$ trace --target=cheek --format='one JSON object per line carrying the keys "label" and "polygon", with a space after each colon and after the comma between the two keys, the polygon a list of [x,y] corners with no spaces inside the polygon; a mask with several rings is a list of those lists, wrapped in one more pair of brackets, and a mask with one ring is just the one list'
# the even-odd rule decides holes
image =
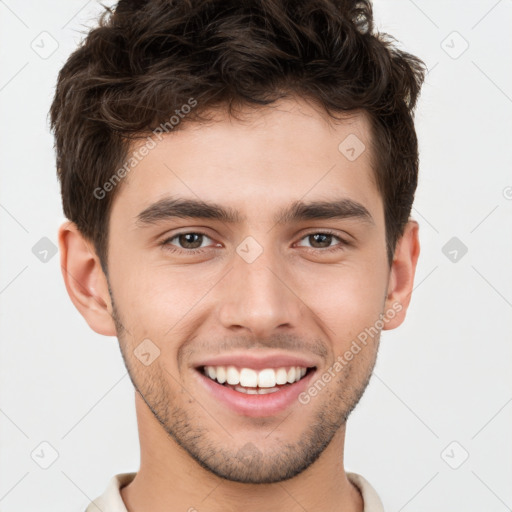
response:
{"label": "cheek", "polygon": [[386,273],[378,266],[359,267],[354,265],[347,265],[342,267],[318,270],[315,274],[314,279],[309,279],[309,286],[303,290],[299,296],[304,297],[304,302],[315,312],[318,321],[324,323],[326,334],[330,337],[337,340],[344,345],[353,339],[366,328],[374,325],[382,311],[387,283],[386,278]]}
{"label": "cheek", "polygon": [[200,275],[186,268],[171,268],[165,264],[151,265],[139,263],[133,266],[125,261],[116,268],[112,276],[112,285],[116,306],[123,321],[134,338],[153,337],[157,340],[161,340],[172,335],[185,326],[184,319],[193,314],[195,307],[200,305],[202,299],[217,280],[206,275]]}

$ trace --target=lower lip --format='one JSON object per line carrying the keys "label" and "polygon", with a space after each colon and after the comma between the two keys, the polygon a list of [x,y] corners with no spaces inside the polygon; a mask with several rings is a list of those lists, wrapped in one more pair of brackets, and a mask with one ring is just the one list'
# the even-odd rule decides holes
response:
{"label": "lower lip", "polygon": [[206,376],[200,371],[196,369],[200,381],[213,396],[219,401],[238,414],[251,417],[262,417],[276,415],[290,407],[294,402],[298,402],[298,397],[308,386],[317,370],[311,370],[299,381],[281,388],[276,392],[261,395],[257,394],[248,394],[234,390],[215,381]]}

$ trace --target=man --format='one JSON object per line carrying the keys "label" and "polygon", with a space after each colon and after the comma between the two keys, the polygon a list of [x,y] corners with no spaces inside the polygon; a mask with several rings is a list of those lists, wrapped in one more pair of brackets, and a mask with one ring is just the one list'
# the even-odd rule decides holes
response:
{"label": "man", "polygon": [[368,384],[376,360],[381,330],[395,328],[404,321],[412,290],[419,249],[418,224],[409,217],[417,183],[418,153],[413,114],[425,70],[421,60],[394,47],[384,35],[375,34],[370,3],[333,0],[182,0],[122,0],[100,22],[61,70],[51,113],[66,222],[59,230],[62,271],[69,296],[94,332],[118,338],[122,355],[134,387],[141,449],[140,471],[113,476],[104,493],[86,509],[107,512],[261,510],[375,512],[384,510],[376,491],[362,476],[344,470],[343,459],[346,422]]}

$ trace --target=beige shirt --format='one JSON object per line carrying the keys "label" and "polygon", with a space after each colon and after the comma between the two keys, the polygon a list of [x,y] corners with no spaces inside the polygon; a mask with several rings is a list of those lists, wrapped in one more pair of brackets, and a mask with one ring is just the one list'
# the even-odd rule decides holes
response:
{"label": "beige shirt", "polygon": [[[124,473],[113,476],[109,482],[103,494],[92,502],[90,504],[85,512],[128,512],[125,506],[120,493],[120,489],[132,481],[137,473],[132,473]],[[360,474],[346,472],[348,479],[360,490],[364,503],[364,508],[363,512],[385,512],[382,503],[378,495],[371,485]]]}

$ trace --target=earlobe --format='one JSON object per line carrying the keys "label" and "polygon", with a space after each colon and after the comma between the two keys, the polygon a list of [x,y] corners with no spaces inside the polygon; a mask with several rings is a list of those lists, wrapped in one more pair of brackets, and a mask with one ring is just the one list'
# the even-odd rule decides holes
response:
{"label": "earlobe", "polygon": [[95,252],[91,243],[84,238],[74,223],[66,221],[59,229],[58,237],[59,241],[61,269],[67,291],[73,303],[89,325],[95,332],[108,336],[116,336],[115,324],[112,318],[112,309],[106,276],[103,271],[98,257]]}
{"label": "earlobe", "polygon": [[420,247],[418,235],[419,227],[418,223],[410,219],[404,229],[403,235],[397,243],[391,268],[388,289],[388,293],[385,304],[385,314],[388,319],[383,328],[384,330],[393,329],[401,325],[405,318],[407,309],[410,303],[418,257],[419,257]]}

